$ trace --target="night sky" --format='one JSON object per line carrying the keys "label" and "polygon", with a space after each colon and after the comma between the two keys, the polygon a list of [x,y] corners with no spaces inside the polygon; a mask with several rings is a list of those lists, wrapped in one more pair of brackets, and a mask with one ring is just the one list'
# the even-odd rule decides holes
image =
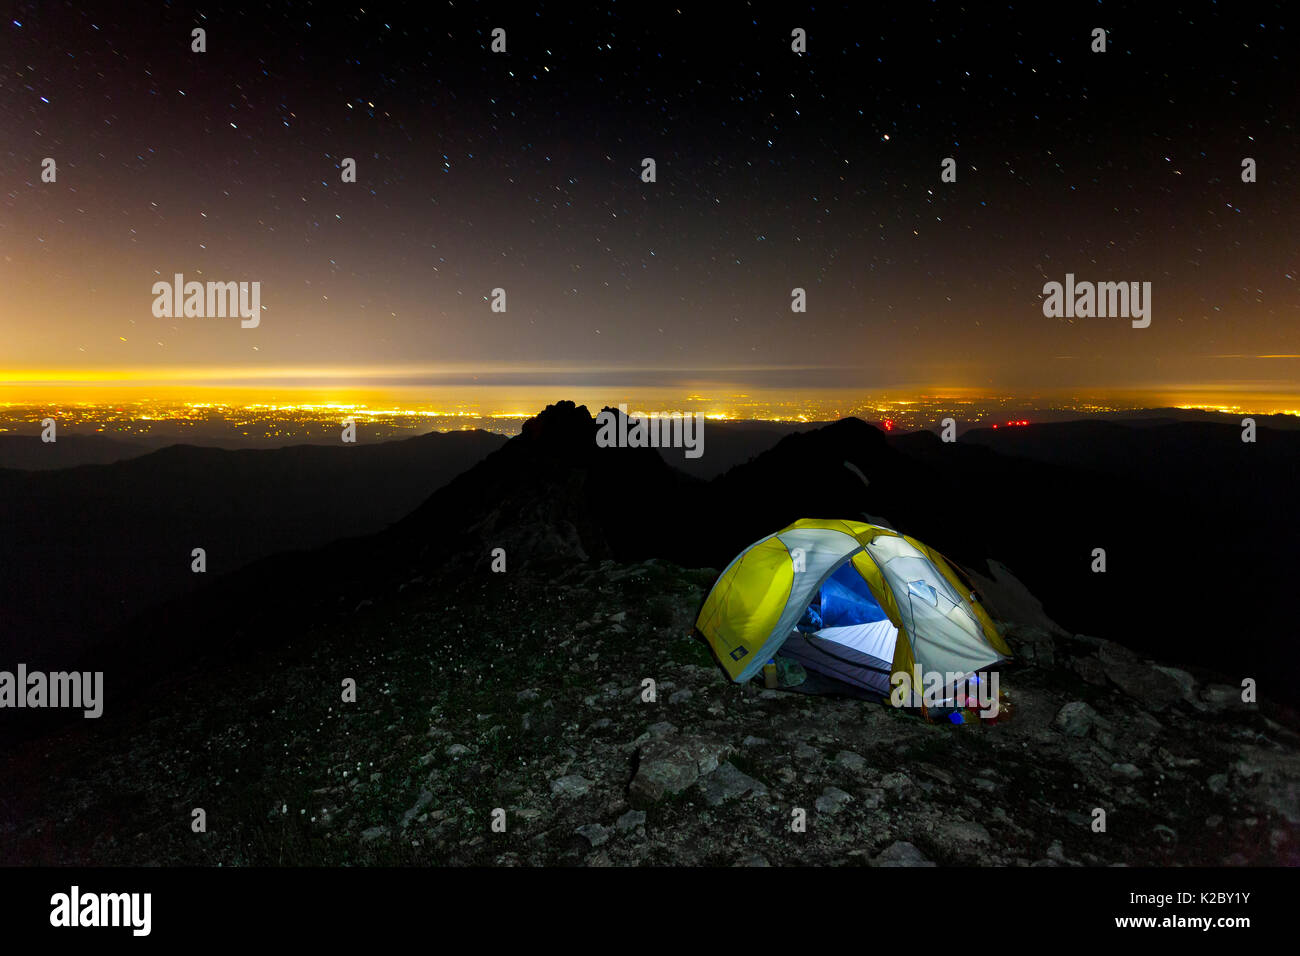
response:
{"label": "night sky", "polygon": [[[275,381],[325,368],[356,377],[438,371],[524,381],[536,369],[559,368],[571,379],[611,374],[666,383],[687,370],[731,368],[755,386],[925,383],[1007,388],[1294,382],[1300,377],[1296,54],[1300,28],[1287,23],[1284,4],[897,5],[699,4],[415,4],[405,8],[319,4],[228,5],[17,3],[0,26],[0,333],[0,378],[229,369]],[[1045,319],[1041,287],[1070,271],[1080,280],[1152,282],[1153,323],[1140,331],[1121,319]],[[153,317],[151,285],[178,272],[193,280],[261,281],[261,327],[242,330],[237,319]],[[340,183],[341,158],[357,158],[357,183]],[[506,29],[507,54],[488,51],[493,27]],[[790,312],[793,287],[807,289],[808,313]],[[492,288],[506,289],[508,312],[489,311]],[[192,28],[207,30],[207,53],[190,52]],[[1090,52],[1094,27],[1108,30],[1107,53]],[[657,183],[641,182],[641,158],[657,160]],[[807,30],[808,54],[791,52],[793,28]],[[957,159],[957,182],[939,181],[944,157]],[[1242,158],[1257,160],[1258,182],[1241,182]],[[41,182],[42,158],[57,160],[57,183]]]}

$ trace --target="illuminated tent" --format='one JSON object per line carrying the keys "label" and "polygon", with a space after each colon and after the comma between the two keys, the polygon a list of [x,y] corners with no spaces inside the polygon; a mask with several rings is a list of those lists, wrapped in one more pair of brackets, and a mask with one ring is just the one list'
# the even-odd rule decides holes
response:
{"label": "illuminated tent", "polygon": [[917,540],[887,528],[855,521],[803,519],[762,539],[738,555],[722,573],[702,606],[696,625],[731,678],[738,683],[750,680],[777,654],[798,661],[804,668],[869,696],[889,697],[892,675],[903,673],[918,694],[931,674],[950,675],[942,682],[945,689],[1012,654],[971,587],[945,558]]}

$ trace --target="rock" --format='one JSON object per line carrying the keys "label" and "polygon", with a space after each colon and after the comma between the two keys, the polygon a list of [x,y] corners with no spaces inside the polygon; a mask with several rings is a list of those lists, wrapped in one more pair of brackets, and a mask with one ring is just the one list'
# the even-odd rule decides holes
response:
{"label": "rock", "polygon": [[992,837],[984,826],[978,823],[962,820],[956,820],[945,823],[939,827],[936,834],[939,839],[963,849],[967,849],[973,845],[984,845],[992,843]]}
{"label": "rock", "polygon": [[705,802],[710,806],[717,806],[728,800],[739,798],[750,792],[756,795],[768,793],[766,786],[759,781],[746,775],[729,762],[723,762],[715,772],[707,776],[700,784],[704,792]]}
{"label": "rock", "polygon": [[817,750],[806,743],[802,741],[795,747],[793,755],[796,760],[803,762],[815,762],[821,759],[821,755]]}
{"label": "rock", "polygon": [[380,839],[388,835],[389,829],[383,826],[375,826],[362,831],[360,836],[363,843],[369,843]]}
{"label": "rock", "polygon": [[868,788],[863,791],[861,799],[864,807],[868,809],[876,809],[883,805],[885,794],[884,789],[874,788]]}
{"label": "rock", "polygon": [[948,786],[954,785],[954,778],[952,774],[946,771],[932,765],[924,763],[917,763],[915,766],[918,771],[935,780]]}
{"label": "rock", "polygon": [[1199,766],[1201,762],[1199,758],[1189,757],[1183,757],[1173,753],[1164,747],[1159,747],[1156,752],[1161,761],[1167,766],[1171,768],[1187,768],[1195,766]]}
{"label": "rock", "polygon": [[608,841],[611,832],[604,826],[598,823],[584,825],[576,828],[575,832],[587,839],[590,844],[593,848],[601,846]]}
{"label": "rock", "polygon": [[1141,710],[1134,718],[1129,728],[1132,736],[1142,740],[1149,740],[1165,730],[1164,725],[1153,716]]}
{"label": "rock", "polygon": [[848,751],[841,751],[836,755],[835,760],[840,766],[853,773],[861,773],[866,769],[867,765],[866,759],[862,755]]}
{"label": "rock", "polygon": [[646,820],[646,812],[637,810],[629,810],[620,816],[615,824],[616,830],[621,831],[634,830],[636,827],[644,825]]}
{"label": "rock", "polygon": [[1156,669],[1172,679],[1178,686],[1180,695],[1183,700],[1196,706],[1201,705],[1197,694],[1197,683],[1195,678],[1192,674],[1185,670],[1173,667],[1160,665],[1154,665]]}
{"label": "rock", "polygon": [[1134,664],[1139,662],[1137,655],[1125,646],[1109,640],[1100,639],[1097,648],[1096,654],[1102,665],[1108,667],[1115,664]]}
{"label": "rock", "polygon": [[1221,795],[1227,791],[1228,785],[1228,778],[1227,774],[1220,773],[1211,775],[1207,781],[1207,787],[1212,794]]}
{"label": "rock", "polygon": [[1142,772],[1138,767],[1131,763],[1117,763],[1111,763],[1110,769],[1113,774],[1132,780],[1138,779],[1142,776]]}
{"label": "rock", "polygon": [[1005,629],[1005,635],[1012,643],[1017,656],[1026,662],[1041,668],[1052,668],[1055,664],[1055,649],[1053,636],[1046,628],[1024,624],[1017,624]]}
{"label": "rock", "polygon": [[755,854],[737,860],[732,867],[770,867],[770,864],[766,858],[759,854]]}
{"label": "rock", "polygon": [[910,842],[899,841],[893,843],[872,860],[872,865],[880,867],[935,867],[935,863],[926,859],[919,849]]}
{"label": "rock", "polygon": [[1082,865],[1077,861],[1072,859],[1067,856],[1064,851],[1062,841],[1056,840],[1049,845],[1046,855],[1050,863],[1047,865],[1060,865],[1077,866]]}
{"label": "rock", "polygon": [[1200,697],[1202,704],[1212,713],[1219,713],[1226,710],[1235,709],[1247,709],[1255,705],[1245,703],[1242,699],[1243,688],[1222,684],[1211,684],[1202,689]]}
{"label": "rock", "polygon": [[720,757],[731,752],[731,746],[723,742],[699,737],[674,737],[649,742],[641,750],[637,771],[629,787],[629,796],[636,802],[643,804],[654,803],[669,794],[678,794],[696,782],[700,776],[710,774],[718,768]]}
{"label": "rock", "polygon": [[1053,725],[1068,737],[1084,737],[1095,727],[1104,727],[1108,724],[1088,703],[1081,701],[1071,701],[1062,706],[1053,720]]}
{"label": "rock", "polygon": [[403,828],[409,826],[410,822],[418,816],[433,800],[433,794],[427,790],[422,790],[418,797],[415,805],[404,812],[401,822]]}
{"label": "rock", "polygon": [[570,797],[577,797],[586,794],[590,788],[590,781],[579,775],[566,775],[551,781],[551,792],[557,796]]}
{"label": "rock", "polygon": [[534,688],[529,688],[517,693],[516,698],[518,702],[532,701],[538,699],[540,693]]}
{"label": "rock", "polygon": [[1105,669],[1097,658],[1090,655],[1072,658],[1070,662],[1071,669],[1084,681],[1095,686],[1105,686],[1107,682]]}
{"label": "rock", "polygon": [[455,758],[470,753],[470,748],[462,744],[457,743],[447,747],[445,751],[446,755]]}
{"label": "rock", "polygon": [[1109,680],[1130,696],[1142,703],[1146,709],[1158,712],[1181,698],[1181,691],[1177,682],[1168,675],[1155,667],[1143,663],[1109,662],[1103,660],[1102,664]]}
{"label": "rock", "polygon": [[684,688],[673,693],[668,699],[669,704],[675,705],[685,703],[691,699],[693,695],[692,691]]}
{"label": "rock", "polygon": [[913,787],[912,780],[904,773],[897,771],[893,771],[883,776],[880,782],[882,788],[888,791],[900,793]]}
{"label": "rock", "polygon": [[831,786],[825,788],[821,796],[817,798],[815,805],[817,812],[832,815],[837,813],[853,800],[852,796],[846,792],[836,787]]}
{"label": "rock", "polygon": [[1280,814],[1291,824],[1300,823],[1300,755],[1293,751],[1277,751],[1254,747],[1243,748],[1237,764],[1233,768],[1235,775],[1245,783],[1254,783],[1249,792],[1250,797],[1262,806],[1268,807]]}

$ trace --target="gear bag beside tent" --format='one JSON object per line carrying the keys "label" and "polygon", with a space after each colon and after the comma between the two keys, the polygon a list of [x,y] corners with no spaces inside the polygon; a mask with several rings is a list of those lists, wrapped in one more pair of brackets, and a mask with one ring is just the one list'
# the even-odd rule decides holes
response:
{"label": "gear bag beside tent", "polygon": [[808,671],[824,677],[823,687],[849,688],[861,695],[889,698],[894,674],[907,675],[907,687],[922,691],[917,681],[939,673],[946,696],[970,675],[1011,656],[1009,648],[970,587],[939,553],[911,537],[877,525],[843,520],[802,519],[748,547],[725,568],[706,599],[695,623],[734,682],[750,681],[777,654],[798,661]]}

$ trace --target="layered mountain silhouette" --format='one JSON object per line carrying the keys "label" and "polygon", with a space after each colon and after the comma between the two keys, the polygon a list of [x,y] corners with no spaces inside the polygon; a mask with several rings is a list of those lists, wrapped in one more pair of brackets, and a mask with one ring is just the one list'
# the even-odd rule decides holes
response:
{"label": "layered mountain silhouette", "polygon": [[107,464],[146,454],[150,449],[149,445],[94,435],[65,435],[53,442],[45,442],[37,435],[0,435],[0,469],[47,470],[67,468],[85,464]]}
{"label": "layered mountain silhouette", "polygon": [[[1291,631],[1288,595],[1300,567],[1300,558],[1289,544],[1300,531],[1300,513],[1294,506],[1294,476],[1300,468],[1300,432],[1260,428],[1255,443],[1242,442],[1240,424],[1200,422],[1117,423],[1084,421],[999,430],[975,429],[948,446],[926,432],[891,439],[908,458],[947,472],[962,483],[964,500],[981,515],[987,529],[988,553],[1010,565],[1052,614],[1070,629],[1108,637],[1161,656],[1212,665],[1228,663],[1253,677],[1300,663]],[[1106,572],[1093,573],[1093,549],[1105,550]]]}
{"label": "layered mountain silhouette", "polygon": [[[1060,625],[1072,632],[1096,633],[1167,659],[1208,666],[1226,663],[1250,676],[1294,660],[1282,596],[1297,562],[1274,534],[1289,527],[1285,466],[1297,452],[1298,433],[1261,431],[1265,452],[1251,459],[1231,425],[1192,423],[1139,428],[1094,421],[1020,428],[1003,433],[974,431],[951,444],[926,431],[893,436],[855,418],[788,435],[760,454],[708,482],[670,467],[655,448],[598,448],[590,410],[561,401],[533,418],[509,441],[481,434],[449,435],[356,449],[286,448],[250,473],[256,453],[175,448],[110,467],[33,475],[0,472],[8,521],[19,531],[7,541],[6,606],[19,609],[29,632],[80,619],[68,612],[145,583],[152,594],[181,596],[116,629],[103,657],[158,675],[192,648],[236,650],[241,640],[282,640],[414,584],[444,583],[486,574],[496,548],[508,566],[563,570],[581,562],[664,559],[685,567],[721,568],[745,546],[803,516],[883,521],[932,545],[987,583],[996,577],[989,559],[1009,569]],[[209,542],[210,572],[193,594],[188,553],[201,537]],[[43,514],[66,523],[57,549],[41,531]],[[354,455],[362,467],[332,473],[331,455]],[[1209,481],[1184,480],[1191,460],[1199,455]],[[142,541],[136,515],[148,517],[156,537]],[[408,511],[384,531],[293,553],[379,528]],[[424,471],[411,466],[414,449],[428,450]],[[121,623],[119,613],[99,613],[94,625]],[[1105,550],[1106,570],[1094,571],[1095,549]]]}
{"label": "layered mountain silhouette", "polygon": [[700,457],[687,457],[684,449],[674,448],[660,449],[660,454],[673,467],[695,477],[712,479],[772,448],[776,443],[789,434],[812,430],[822,426],[803,422],[791,423],[779,423],[736,421],[707,421],[707,442]]}
{"label": "layered mountain silhouette", "polygon": [[[410,512],[433,490],[505,443],[502,435],[468,430],[368,445],[302,445],[269,450],[234,450],[178,445],[115,463],[48,471],[0,470],[0,635],[0,647],[8,658],[39,653],[43,660],[74,655],[99,635],[161,600],[193,591],[206,580],[278,552],[315,547],[340,538],[373,533]],[[191,571],[193,548],[206,550],[207,576]]]}

